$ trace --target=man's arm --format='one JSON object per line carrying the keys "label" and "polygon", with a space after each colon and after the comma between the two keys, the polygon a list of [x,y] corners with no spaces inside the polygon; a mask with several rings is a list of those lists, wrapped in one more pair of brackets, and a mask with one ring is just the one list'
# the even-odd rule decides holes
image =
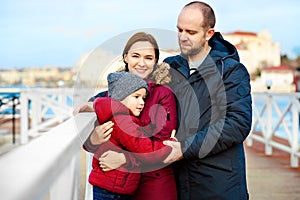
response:
{"label": "man's arm", "polygon": [[[252,103],[250,91],[251,91],[249,74],[244,66],[239,63],[233,70],[224,75],[222,80],[224,83],[224,88],[223,92],[217,91],[212,99],[213,100],[219,101],[216,105],[212,105],[212,110],[211,108],[212,115],[217,113],[217,119],[212,120],[206,129],[197,131],[196,133],[183,141],[177,143],[169,141],[164,143],[172,148],[172,152],[163,162],[168,163],[173,162],[183,157],[189,159],[193,159],[202,158],[219,153],[230,148],[234,145],[243,143],[250,132],[252,120]],[[219,78],[214,80],[220,80]]]}
{"label": "man's arm", "polygon": [[[240,63],[229,72],[223,76],[223,80],[226,98],[224,116],[219,113],[218,119],[211,123],[207,129],[198,131],[195,135],[187,139],[184,143],[185,149],[183,149],[183,157],[188,159],[197,158],[203,158],[221,152],[230,148],[234,145],[243,143],[250,132],[252,120],[252,106],[250,80],[249,74],[244,66]],[[217,92],[215,98],[221,100],[220,93],[222,97],[222,92]],[[218,109],[214,110],[212,105],[212,114],[213,116]]]}

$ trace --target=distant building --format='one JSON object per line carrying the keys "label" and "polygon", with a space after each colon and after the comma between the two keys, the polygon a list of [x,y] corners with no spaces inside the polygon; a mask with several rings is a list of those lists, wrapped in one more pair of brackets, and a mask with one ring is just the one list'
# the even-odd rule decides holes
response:
{"label": "distant building", "polygon": [[0,70],[0,86],[6,85],[10,85],[19,84],[21,83],[21,79],[19,71],[15,69],[11,69],[13,70]]}
{"label": "distant building", "polygon": [[76,71],[72,68],[45,67],[30,67],[32,68],[17,69],[19,70],[14,69],[10,70],[1,70],[0,77],[0,85],[3,86],[21,85],[32,86],[55,87],[59,86],[63,82],[64,86],[69,87],[74,85],[74,76],[76,75]]}
{"label": "distant building", "polygon": [[279,65],[281,66],[273,66],[266,68],[261,71],[261,77],[254,82],[252,84],[252,89],[255,91],[266,91],[269,86],[269,90],[277,92],[294,92],[298,91],[298,84],[299,86],[297,71],[293,68],[283,65]]}
{"label": "distant building", "polygon": [[223,34],[224,38],[233,44],[237,49],[239,53],[241,62],[245,65],[249,72],[251,74],[255,73],[257,69],[262,69],[269,66],[279,66],[281,63],[280,47],[279,43],[273,42],[272,39],[272,35],[266,30],[259,33],[236,31],[237,32],[227,33]]}

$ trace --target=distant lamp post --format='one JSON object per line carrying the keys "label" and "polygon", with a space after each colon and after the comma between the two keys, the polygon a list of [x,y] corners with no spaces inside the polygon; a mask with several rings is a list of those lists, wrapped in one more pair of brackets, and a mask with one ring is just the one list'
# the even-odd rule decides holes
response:
{"label": "distant lamp post", "polygon": [[60,87],[60,88],[64,86],[64,81],[63,80],[59,80],[57,83],[58,87]]}
{"label": "distant lamp post", "polygon": [[268,90],[270,90],[272,85],[272,80],[268,79],[267,81],[266,79],[266,86]]}

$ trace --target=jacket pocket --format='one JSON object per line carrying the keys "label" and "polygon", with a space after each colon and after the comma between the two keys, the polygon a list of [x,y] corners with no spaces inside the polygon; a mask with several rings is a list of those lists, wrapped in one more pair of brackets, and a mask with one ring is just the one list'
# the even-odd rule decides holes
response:
{"label": "jacket pocket", "polygon": [[218,169],[221,170],[225,171],[232,172],[232,164],[231,159],[227,158],[223,158],[217,157],[218,158],[211,157],[209,157],[204,159],[198,160],[196,161],[197,165],[204,165],[210,168]]}

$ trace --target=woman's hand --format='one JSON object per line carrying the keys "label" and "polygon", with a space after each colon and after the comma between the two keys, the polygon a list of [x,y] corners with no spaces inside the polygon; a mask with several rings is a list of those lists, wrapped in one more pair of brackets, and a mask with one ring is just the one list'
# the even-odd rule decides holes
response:
{"label": "woman's hand", "polygon": [[75,109],[73,111],[73,115],[75,115],[79,113],[80,112],[94,112],[93,103],[94,102],[87,102],[79,106]]}
{"label": "woman's hand", "polygon": [[99,164],[103,171],[110,171],[116,169],[120,167],[124,164],[126,163],[126,158],[124,154],[109,150],[109,151],[104,152],[99,159]]}
{"label": "woman's hand", "polygon": [[90,138],[90,142],[94,145],[99,145],[104,143],[109,140],[111,136],[111,132],[113,131],[113,127],[114,123],[110,121],[107,122],[101,125],[96,126],[91,134]]}
{"label": "woman's hand", "polygon": [[168,163],[172,163],[183,158],[183,154],[181,149],[181,145],[180,142],[168,140],[164,140],[166,141],[163,141],[163,145],[164,144],[171,147],[172,149],[172,151],[171,152],[163,162],[167,164]]}

